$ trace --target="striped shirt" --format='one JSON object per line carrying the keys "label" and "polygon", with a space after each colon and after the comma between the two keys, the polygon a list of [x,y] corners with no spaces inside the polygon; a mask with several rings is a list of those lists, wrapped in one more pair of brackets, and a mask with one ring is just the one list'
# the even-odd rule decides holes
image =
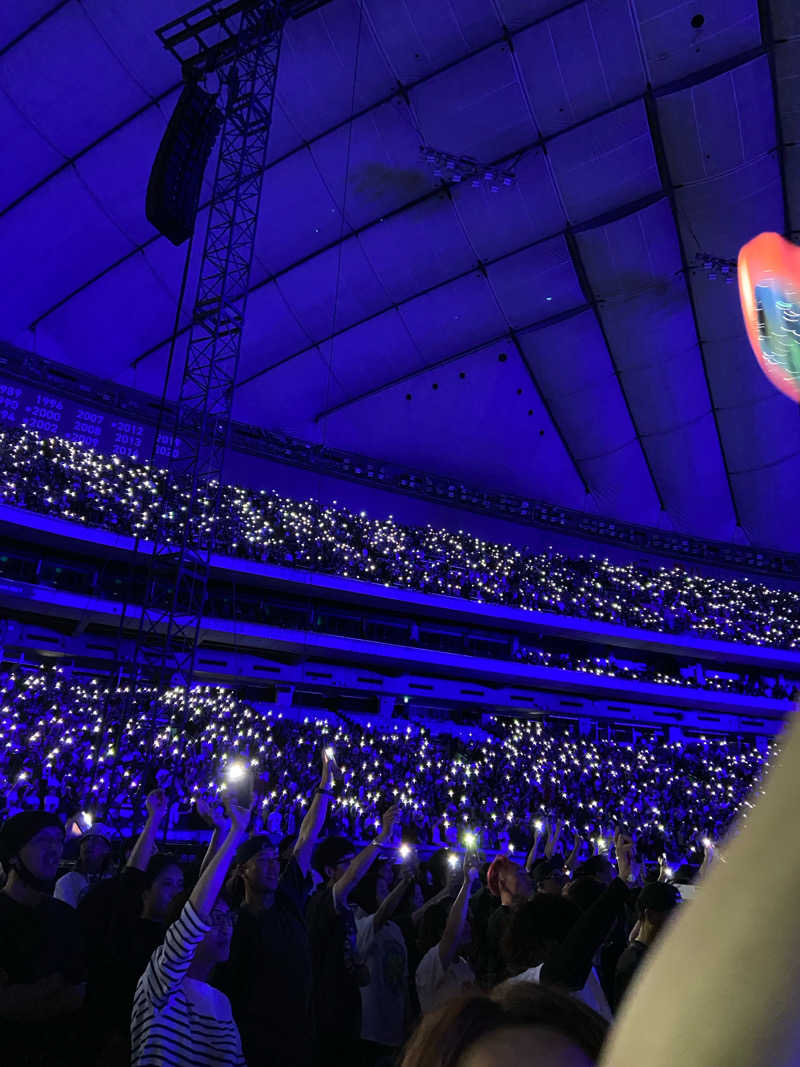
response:
{"label": "striped shirt", "polygon": [[232,1016],[230,1003],[225,995],[206,983],[186,977],[197,946],[210,928],[187,900],[179,918],[168,930],[163,944],[156,949],[137,986],[131,1021],[132,1067],[245,1067],[239,1033]]}

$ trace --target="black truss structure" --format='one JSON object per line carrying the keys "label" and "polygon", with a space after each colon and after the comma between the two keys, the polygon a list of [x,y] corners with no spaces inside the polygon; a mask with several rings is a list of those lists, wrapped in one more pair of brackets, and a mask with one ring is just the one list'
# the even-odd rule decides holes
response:
{"label": "black truss structure", "polygon": [[[210,558],[214,549],[222,495],[222,471],[230,434],[233,399],[250,277],[283,26],[287,12],[280,0],[262,0],[254,3],[211,3],[192,13],[205,12],[203,27],[209,29],[214,18],[224,32],[226,53],[209,53],[200,43],[200,35],[187,35],[197,48],[195,57],[207,70],[220,68],[226,99],[208,221],[178,402],[163,408],[160,439],[168,442],[167,478],[181,490],[181,513],[161,513],[154,538],[132,667],[133,678],[190,687],[205,605]],[[238,31],[234,33],[229,22],[240,15]]]}

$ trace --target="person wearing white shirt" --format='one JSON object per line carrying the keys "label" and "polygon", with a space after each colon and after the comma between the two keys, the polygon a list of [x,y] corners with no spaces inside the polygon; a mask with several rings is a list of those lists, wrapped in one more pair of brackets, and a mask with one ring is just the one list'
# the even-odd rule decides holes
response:
{"label": "person wearing white shirt", "polygon": [[381,1062],[381,1058],[391,1059],[405,1041],[408,1012],[408,972],[406,943],[400,928],[390,919],[409,891],[413,880],[413,874],[406,870],[390,891],[392,872],[390,863],[378,861],[351,894],[356,924],[358,953],[369,971],[370,981],[360,989],[362,1005],[361,1037],[364,1062]]}
{"label": "person wearing white shirt", "polygon": [[[612,1022],[612,1015],[604,992],[594,967],[592,968],[586,982],[581,990],[575,991],[572,995],[592,1009],[609,1022]],[[539,964],[507,980],[510,983],[526,981],[539,982],[543,964]]]}

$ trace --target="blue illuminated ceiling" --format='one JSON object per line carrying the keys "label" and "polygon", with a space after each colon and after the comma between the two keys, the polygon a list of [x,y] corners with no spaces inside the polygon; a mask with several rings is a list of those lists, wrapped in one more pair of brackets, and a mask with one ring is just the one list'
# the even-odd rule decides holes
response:
{"label": "blue illuminated ceiling", "polygon": [[[483,486],[698,535],[800,551],[800,420],[796,407],[765,380],[749,350],[735,288],[694,267],[697,252],[729,259],[760,230],[795,233],[800,224],[800,7],[791,0],[585,0],[363,0],[337,0],[286,28],[235,413],[239,419]],[[178,92],[179,71],[152,31],[193,4],[185,0],[23,0],[0,8],[0,245],[0,334],[6,341],[159,394],[185,253],[157,235],[143,215],[149,169]],[[494,193],[466,182],[445,188],[418,152],[421,144],[515,170],[517,184]]]}

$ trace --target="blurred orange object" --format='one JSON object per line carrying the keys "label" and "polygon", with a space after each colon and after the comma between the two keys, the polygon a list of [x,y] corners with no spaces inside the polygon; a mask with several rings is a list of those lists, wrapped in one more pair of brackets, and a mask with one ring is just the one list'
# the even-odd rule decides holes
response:
{"label": "blurred orange object", "polygon": [[738,278],[741,304],[749,339],[762,370],[779,390],[800,403],[800,249],[777,233],[762,233],[740,249],[738,261]]}

